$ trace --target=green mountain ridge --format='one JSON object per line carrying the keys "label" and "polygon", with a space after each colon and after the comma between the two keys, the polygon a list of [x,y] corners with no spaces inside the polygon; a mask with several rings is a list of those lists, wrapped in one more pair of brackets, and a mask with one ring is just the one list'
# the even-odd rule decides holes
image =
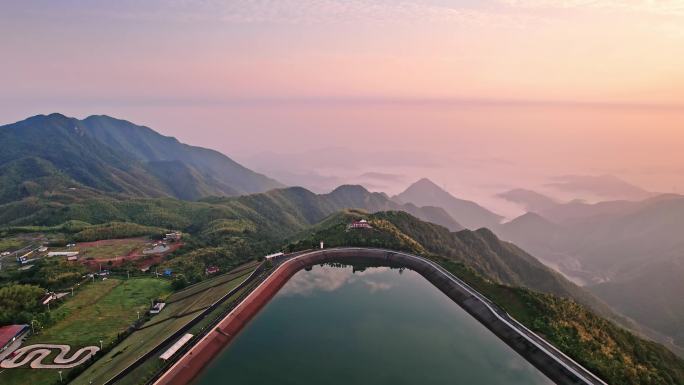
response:
{"label": "green mountain ridge", "polygon": [[[326,223],[337,223],[332,227],[335,231],[339,231],[343,223],[348,223],[355,218],[365,218],[390,223],[398,231],[416,242],[420,247],[409,244],[390,244],[384,247],[393,247],[423,254],[428,253],[439,255],[464,264],[478,273],[490,278],[497,282],[513,286],[522,286],[538,291],[573,299],[590,307],[600,314],[607,317],[615,317],[606,304],[546,266],[535,258],[513,244],[502,241],[490,230],[483,228],[474,231],[464,230],[453,232],[444,227],[420,220],[407,213],[399,211],[384,211],[369,215],[358,212],[352,212],[341,216],[337,219],[327,219]],[[331,246],[346,244],[333,236]],[[309,238],[312,245],[317,244],[315,236]],[[330,244],[330,239],[321,233],[322,239]],[[343,235],[356,234],[345,231]]]}
{"label": "green mountain ridge", "polygon": [[82,120],[67,117],[60,114],[35,116],[19,122],[0,127],[0,140],[5,146],[0,158],[0,203],[5,203],[41,193],[83,187],[91,188],[110,194],[122,194],[135,197],[159,197],[166,196],[190,200],[212,195],[235,195],[261,192],[283,186],[275,181],[245,168],[218,152],[182,144],[174,138],[163,136],[148,128],[105,116],[92,116]]}
{"label": "green mountain ridge", "polygon": [[261,174],[256,173],[246,168],[219,152],[209,149],[181,143],[175,138],[161,135],[147,127],[136,125],[130,122],[102,115],[88,117],[82,121],[83,127],[88,135],[112,148],[132,154],[137,159],[143,162],[181,162],[189,168],[194,170],[200,175],[195,175],[195,179],[206,184],[205,189],[214,188],[218,193],[210,192],[203,195],[233,195],[263,192],[275,188],[284,187],[282,184]]}

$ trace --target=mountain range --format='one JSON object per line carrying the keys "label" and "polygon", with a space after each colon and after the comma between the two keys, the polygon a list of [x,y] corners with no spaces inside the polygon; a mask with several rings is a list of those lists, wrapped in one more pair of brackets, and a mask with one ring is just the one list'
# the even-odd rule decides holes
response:
{"label": "mountain range", "polygon": [[684,195],[664,194],[640,201],[614,201],[591,204],[580,202],[561,204],[538,213],[528,213],[498,227],[496,231],[499,236],[518,245],[550,265],[555,266],[569,276],[574,278],[621,313],[655,331],[671,338],[676,345],[684,346],[684,289],[682,277],[684,273],[684,238],[681,231],[684,226]]}
{"label": "mountain range", "polygon": [[581,197],[584,195],[600,200],[633,200],[635,201],[645,199],[657,194],[647,191],[640,187],[625,181],[613,175],[603,174],[605,175],[568,175],[555,177],[553,182],[546,184],[546,187],[551,188],[559,192],[567,193]]}
{"label": "mountain range", "polygon": [[161,135],[149,128],[106,116],[92,116],[81,120],[57,114],[35,116],[19,122],[0,127],[0,141],[3,145],[3,150],[0,154],[0,204],[49,191],[83,188],[130,196],[159,197],[164,196],[192,200],[211,195],[231,196],[265,191],[284,186],[272,179],[247,169],[219,152],[203,148],[186,145],[174,138]]}
{"label": "mountain range", "polygon": [[513,189],[496,195],[498,197],[517,204],[523,207],[527,212],[541,212],[559,205],[556,200],[538,192],[526,189],[519,188],[517,189]]}
{"label": "mountain range", "polygon": [[[315,224],[340,210],[359,209],[372,213],[402,212],[439,226],[427,228],[414,236],[423,244],[451,245],[447,248],[434,247],[433,251],[446,255],[461,249],[453,257],[460,260],[470,259],[472,269],[506,284],[526,287],[576,299],[605,314],[609,313],[597,296],[627,316],[684,346],[684,299],[682,286],[684,242],[678,229],[684,228],[684,197],[677,195],[659,195],[638,201],[620,200],[592,204],[577,200],[562,204],[532,191],[520,189],[507,192],[505,198],[527,205],[531,212],[502,225],[502,217],[473,202],[457,198],[427,179],[421,179],[393,198],[357,185],[343,185],[326,194],[316,194],[299,187],[285,188],[275,180],[249,170],[216,151],[187,145],[142,126],[105,116],[92,116],[82,120],[51,113],[0,127],[0,141],[5,146],[0,154],[0,226],[59,226],[71,220],[93,225],[114,222],[131,222],[147,226],[181,229],[200,234],[218,245],[222,241],[232,242],[238,233],[262,226],[259,238],[250,239],[250,245],[269,244]],[[594,295],[588,293],[542,265],[536,257],[586,286]],[[465,229],[477,230],[484,227],[492,230],[500,237],[521,247],[499,242],[491,231],[460,232]],[[412,234],[412,229],[404,227],[403,232]],[[461,233],[457,240],[450,233]]]}

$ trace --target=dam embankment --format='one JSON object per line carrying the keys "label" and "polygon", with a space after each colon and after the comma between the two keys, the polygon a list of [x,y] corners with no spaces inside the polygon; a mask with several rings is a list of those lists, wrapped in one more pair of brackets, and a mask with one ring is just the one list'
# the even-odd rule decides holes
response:
{"label": "dam embankment", "polygon": [[170,385],[191,383],[213,358],[219,355],[223,349],[298,271],[317,264],[340,262],[366,262],[378,265],[405,267],[418,273],[440,290],[557,384],[565,385],[576,384],[605,384],[585,369],[558,351],[538,336],[525,328],[483,296],[430,260],[413,255],[386,250],[361,248],[342,248],[314,251],[291,257],[285,256],[280,260],[272,273],[230,313],[157,380],[156,384]]}

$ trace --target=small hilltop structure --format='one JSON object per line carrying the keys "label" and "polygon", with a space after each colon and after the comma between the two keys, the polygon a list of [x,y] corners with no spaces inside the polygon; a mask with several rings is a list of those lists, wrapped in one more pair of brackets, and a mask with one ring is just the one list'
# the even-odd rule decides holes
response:
{"label": "small hilltop structure", "polygon": [[358,220],[354,221],[347,226],[347,229],[372,229],[372,227],[368,221],[364,219],[360,219],[362,220]]}

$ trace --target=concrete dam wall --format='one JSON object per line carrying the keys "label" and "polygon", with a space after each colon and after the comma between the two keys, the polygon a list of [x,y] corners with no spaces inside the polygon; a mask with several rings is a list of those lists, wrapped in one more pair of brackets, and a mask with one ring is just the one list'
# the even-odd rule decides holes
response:
{"label": "concrete dam wall", "polygon": [[155,384],[190,384],[211,360],[220,354],[222,350],[236,335],[285,284],[292,276],[302,269],[323,263],[344,262],[365,262],[380,265],[403,267],[416,271],[444,293],[557,384],[563,385],[580,384],[606,384],[580,365],[576,363],[535,334],[524,327],[480,294],[437,264],[424,258],[404,253],[386,250],[362,248],[342,248],[313,251],[292,257],[286,255],[279,258],[275,270],[214,328],[171,367]]}

